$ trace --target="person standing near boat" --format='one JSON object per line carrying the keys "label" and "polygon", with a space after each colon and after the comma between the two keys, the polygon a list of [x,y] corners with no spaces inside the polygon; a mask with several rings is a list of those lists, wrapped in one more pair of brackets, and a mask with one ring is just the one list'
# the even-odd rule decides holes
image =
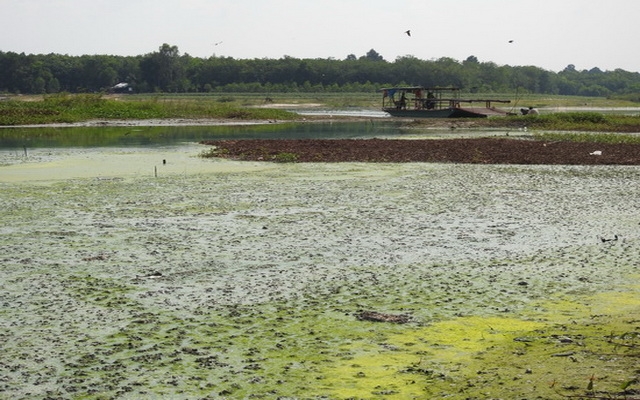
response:
{"label": "person standing near boat", "polygon": [[427,95],[427,99],[426,106],[427,109],[434,109],[435,107],[435,101],[432,99],[435,99],[433,92],[429,91]]}
{"label": "person standing near boat", "polygon": [[401,96],[400,100],[397,105],[398,110],[402,109],[406,109],[406,103],[407,105],[405,92],[402,92],[402,96]]}

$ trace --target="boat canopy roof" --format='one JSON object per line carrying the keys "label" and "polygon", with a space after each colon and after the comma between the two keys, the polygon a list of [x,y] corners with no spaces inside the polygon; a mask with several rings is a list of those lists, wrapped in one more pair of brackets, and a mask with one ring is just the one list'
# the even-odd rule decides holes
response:
{"label": "boat canopy roof", "polygon": [[461,89],[457,87],[433,87],[413,86],[401,86],[397,87],[392,87],[382,88],[377,91],[414,91],[419,90],[434,91],[458,91]]}

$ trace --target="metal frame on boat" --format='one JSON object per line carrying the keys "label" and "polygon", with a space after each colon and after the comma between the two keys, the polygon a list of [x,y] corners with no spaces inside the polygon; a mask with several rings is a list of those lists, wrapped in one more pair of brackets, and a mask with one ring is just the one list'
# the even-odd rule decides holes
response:
{"label": "metal frame on boat", "polygon": [[[491,103],[510,103],[510,100],[487,99],[462,99],[460,95],[460,89],[455,87],[433,87],[411,86],[409,87],[393,87],[379,89],[383,93],[382,110],[396,117],[423,118],[485,118],[490,116],[507,115],[507,113],[492,106]],[[473,103],[484,103],[484,107],[472,107]],[[468,106],[462,107],[460,103],[468,103]]]}

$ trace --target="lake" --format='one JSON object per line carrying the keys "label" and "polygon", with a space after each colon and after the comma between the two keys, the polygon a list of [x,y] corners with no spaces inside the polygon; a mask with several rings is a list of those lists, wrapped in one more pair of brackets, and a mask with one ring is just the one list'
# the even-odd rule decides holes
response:
{"label": "lake", "polygon": [[[434,129],[406,130],[393,121],[178,127],[14,128],[1,130],[0,157],[0,297],[4,319],[2,391],[9,398],[70,398],[103,396],[127,398],[380,398],[487,398],[553,398],[580,395],[594,374],[600,393],[617,393],[635,366],[636,337],[622,334],[636,331],[640,305],[636,281],[640,255],[637,205],[640,171],[637,167],[436,164],[424,163],[269,163],[200,158],[201,140],[240,138],[340,138],[454,136],[501,133]],[[410,324],[393,324],[359,320],[361,310],[411,316]]]}

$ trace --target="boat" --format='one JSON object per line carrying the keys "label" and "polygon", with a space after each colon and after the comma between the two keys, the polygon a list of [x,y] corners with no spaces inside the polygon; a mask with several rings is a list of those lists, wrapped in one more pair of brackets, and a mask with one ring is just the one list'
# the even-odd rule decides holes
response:
{"label": "boat", "polygon": [[[491,103],[510,103],[510,100],[488,99],[463,99],[460,95],[460,89],[455,87],[434,87],[409,86],[405,87],[392,87],[379,89],[383,93],[382,110],[395,117],[420,118],[485,118],[491,116],[504,116],[509,114],[494,107]],[[484,107],[473,107],[474,103],[484,103]]]}

